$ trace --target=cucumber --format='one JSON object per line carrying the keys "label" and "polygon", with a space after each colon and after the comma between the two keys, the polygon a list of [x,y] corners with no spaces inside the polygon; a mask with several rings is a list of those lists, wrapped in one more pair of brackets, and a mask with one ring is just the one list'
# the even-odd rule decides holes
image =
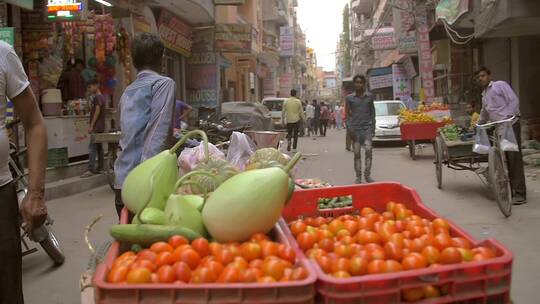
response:
{"label": "cucumber", "polygon": [[141,217],[142,222],[146,224],[161,225],[165,225],[166,221],[164,211],[161,210],[156,208],[145,208],[142,212],[140,217]]}
{"label": "cucumber", "polygon": [[184,236],[191,241],[200,237],[201,235],[187,228],[147,224],[121,224],[117,225],[113,225],[110,229],[110,234],[115,240],[132,244],[139,244],[143,246],[149,246],[154,243],[160,241],[167,241],[171,236],[178,235]]}

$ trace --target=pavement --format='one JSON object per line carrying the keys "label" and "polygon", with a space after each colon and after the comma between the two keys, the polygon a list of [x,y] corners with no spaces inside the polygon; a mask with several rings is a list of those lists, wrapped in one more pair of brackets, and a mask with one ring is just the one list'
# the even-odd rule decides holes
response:
{"label": "pavement", "polygon": [[[538,236],[540,229],[540,182],[537,178],[539,171],[531,171],[528,175],[528,204],[523,206],[515,206],[511,217],[506,220],[493,201],[489,199],[487,188],[474,173],[443,168],[443,190],[437,189],[433,161],[433,151],[430,144],[420,151],[416,161],[411,160],[408,155],[408,151],[404,146],[384,144],[375,146],[372,176],[376,181],[396,181],[416,189],[424,203],[443,217],[447,218],[466,230],[477,239],[495,238],[514,252],[514,258],[511,297],[515,303],[538,303],[535,290],[540,282],[540,261],[535,258],[540,250],[540,242]],[[113,205],[114,197],[108,185],[72,196],[48,202],[49,211],[55,220],[54,229],[62,244],[67,257],[64,265],[55,269],[51,262],[42,250],[23,258],[23,275],[26,303],[68,304],[80,303],[79,279],[81,274],[86,268],[90,259],[90,253],[84,241],[84,227],[99,215],[104,215],[90,234],[90,240],[96,247],[108,240],[107,229],[118,220]],[[352,159],[352,153],[345,150],[344,141],[345,131],[329,130],[327,137],[305,137],[300,139],[299,150],[305,155],[305,159],[295,169],[296,176],[304,178],[317,177],[336,185],[351,184],[355,178]]]}

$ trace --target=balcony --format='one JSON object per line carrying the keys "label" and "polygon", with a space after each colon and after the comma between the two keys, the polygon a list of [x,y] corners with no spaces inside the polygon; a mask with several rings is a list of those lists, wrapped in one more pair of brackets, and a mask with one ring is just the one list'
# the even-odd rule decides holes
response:
{"label": "balcony", "polygon": [[358,14],[363,14],[370,15],[372,11],[373,4],[373,0],[353,0],[351,4],[351,7],[352,11]]}
{"label": "balcony", "polygon": [[277,3],[270,1],[263,1],[263,21],[275,22],[279,25],[285,25],[289,24],[290,14],[289,15],[288,10],[281,5],[277,5]]}

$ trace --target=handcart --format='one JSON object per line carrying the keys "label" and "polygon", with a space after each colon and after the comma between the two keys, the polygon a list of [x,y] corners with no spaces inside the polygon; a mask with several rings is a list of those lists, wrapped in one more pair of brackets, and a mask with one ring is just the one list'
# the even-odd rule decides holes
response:
{"label": "handcart", "polygon": [[415,149],[416,141],[421,140],[428,140],[433,142],[436,138],[438,129],[445,126],[447,122],[420,122],[418,123],[403,123],[400,125],[401,135],[401,140],[408,142],[410,157],[414,160],[416,160],[416,153]]}

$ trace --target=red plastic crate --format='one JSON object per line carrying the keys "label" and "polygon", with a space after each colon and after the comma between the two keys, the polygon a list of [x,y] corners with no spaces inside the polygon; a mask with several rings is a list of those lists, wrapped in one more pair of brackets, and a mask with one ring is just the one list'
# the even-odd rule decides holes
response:
{"label": "red plastic crate", "polygon": [[[96,304],[186,304],[217,303],[221,304],[230,303],[250,303],[269,304],[273,303],[294,304],[315,303],[315,284],[317,277],[311,264],[301,252],[297,250],[298,264],[303,266],[309,271],[309,276],[305,280],[299,281],[262,284],[247,284],[243,283],[227,284],[187,284],[183,285],[171,284],[155,284],[123,285],[111,284],[106,281],[106,277],[114,261],[125,249],[119,242],[114,242],[106,256],[105,261],[98,266],[94,275],[93,281],[95,289]],[[291,245],[283,230],[276,224],[274,231],[278,242]],[[121,217],[121,223],[128,223],[129,214],[125,208]]]}
{"label": "red plastic crate", "polygon": [[[361,276],[344,279],[337,279],[324,273],[316,263],[312,262],[318,276],[317,292],[322,303],[356,304],[361,303],[370,304],[374,303],[381,304],[402,303],[400,293],[403,289],[420,287],[428,285],[448,286],[449,294],[436,299],[424,300],[419,303],[509,303],[512,265],[513,258],[512,253],[495,240],[490,239],[479,242],[475,240],[469,234],[448,220],[451,227],[451,235],[460,236],[469,240],[473,246],[485,246],[494,249],[498,258],[480,262],[471,262],[393,273]],[[279,224],[288,236],[292,244],[297,244],[286,223],[302,217],[322,216],[326,217],[357,213],[362,207],[370,207],[379,212],[384,211],[387,202],[392,201],[404,204],[416,214],[431,220],[438,217],[432,210],[424,206],[416,191],[399,183],[375,183],[367,185],[344,186],[320,189],[297,190],[283,212]],[[329,210],[318,210],[318,199],[322,197],[333,197],[351,195],[353,199],[353,207]]]}
{"label": "red plastic crate", "polygon": [[432,140],[436,138],[438,129],[445,126],[447,122],[427,122],[423,123],[404,123],[400,125],[401,135],[401,139],[405,141],[412,140]]}

